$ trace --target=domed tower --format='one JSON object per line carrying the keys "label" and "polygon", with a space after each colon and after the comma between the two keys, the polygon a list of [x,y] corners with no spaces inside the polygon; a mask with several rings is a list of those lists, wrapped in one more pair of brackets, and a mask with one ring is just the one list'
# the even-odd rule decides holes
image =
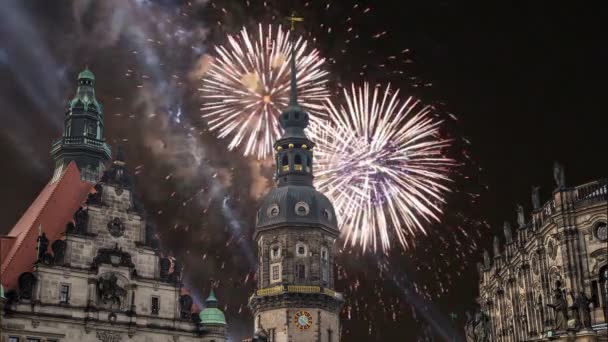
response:
{"label": "domed tower", "polygon": [[206,308],[200,312],[199,316],[203,331],[205,334],[205,341],[226,341],[227,329],[227,325],[224,313],[218,308],[219,302],[215,296],[213,289],[212,288],[209,295],[205,302]]}
{"label": "domed tower", "polygon": [[95,75],[87,68],[78,75],[78,86],[76,94],[73,99],[68,102],[68,106],[66,110],[64,124],[64,132],[61,138],[53,142],[51,152],[55,167],[55,177],[58,177],[71,161],[75,161],[80,171],[82,180],[93,182],[97,182],[101,176],[106,162],[111,159],[111,151],[103,136],[103,116],[101,104],[96,100],[94,91]]}
{"label": "domed tower", "polygon": [[254,314],[254,330],[257,336],[267,336],[267,340],[280,342],[339,341],[340,327],[339,313],[343,304],[342,295],[334,291],[334,244],[339,234],[334,209],[329,199],[313,187],[313,159],[314,143],[307,138],[304,131],[309,122],[309,115],[298,105],[297,97],[295,61],[292,43],[291,62],[291,97],[289,107],[280,115],[280,121],[285,133],[274,145],[276,168],[276,186],[265,196],[257,213],[254,237],[258,251],[257,290],[250,299],[249,305]]}

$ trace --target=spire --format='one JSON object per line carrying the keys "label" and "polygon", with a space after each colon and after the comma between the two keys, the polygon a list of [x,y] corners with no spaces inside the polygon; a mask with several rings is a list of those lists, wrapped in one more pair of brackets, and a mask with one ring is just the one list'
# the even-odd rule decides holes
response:
{"label": "spire", "polygon": [[218,305],[218,301],[214,293],[213,288],[211,288],[208,298],[205,301],[206,307],[209,308],[216,308]]}
{"label": "spire", "polygon": [[297,72],[296,63],[295,44],[293,32],[295,22],[304,21],[293,14],[288,19],[292,25],[292,33],[291,58],[290,62],[291,70],[291,83],[290,104],[280,115],[279,120],[284,130],[283,136],[275,142],[274,146],[276,153],[276,178],[278,182],[278,186],[291,185],[299,185],[312,186],[312,154],[311,150],[314,146],[313,142],[309,140],[304,131],[309,122],[309,117],[305,110],[299,106],[297,98]]}
{"label": "spire", "polygon": [[111,151],[103,136],[103,108],[96,98],[94,88],[95,76],[87,66],[77,77],[77,86],[76,93],[72,99],[68,101],[64,122],[64,131],[61,138],[53,142],[51,150],[51,155],[55,162],[55,176],[61,173],[71,161],[75,161],[80,171],[82,181],[97,182],[107,162],[111,157]]}
{"label": "spire", "polygon": [[[295,48],[296,42],[293,36],[292,37],[291,47],[290,70],[291,74],[290,95],[290,102],[289,106],[294,107],[298,107],[297,94],[297,78],[296,57]],[[293,25],[291,33],[294,34]]]}

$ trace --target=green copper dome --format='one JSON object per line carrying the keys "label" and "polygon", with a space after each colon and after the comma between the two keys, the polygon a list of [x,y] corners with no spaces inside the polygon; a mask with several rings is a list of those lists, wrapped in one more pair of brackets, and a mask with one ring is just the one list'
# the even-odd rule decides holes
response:
{"label": "green copper dome", "polygon": [[95,77],[93,73],[86,67],[83,71],[79,73],[78,78],[79,79],[88,79],[95,80]]}
{"label": "green copper dome", "polygon": [[206,308],[200,312],[199,316],[202,324],[217,324],[226,325],[226,321],[224,313],[219,309],[217,307],[218,301],[214,294],[213,289],[211,289],[209,296],[205,302]]}

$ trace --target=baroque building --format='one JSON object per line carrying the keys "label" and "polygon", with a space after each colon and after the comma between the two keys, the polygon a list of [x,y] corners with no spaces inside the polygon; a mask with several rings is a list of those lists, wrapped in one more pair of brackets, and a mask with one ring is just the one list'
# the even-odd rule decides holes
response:
{"label": "baroque building", "polygon": [[63,138],[54,143],[51,154],[55,160],[55,173],[50,181],[8,235],[2,237],[2,273],[0,291],[1,342],[101,341],[105,342],[130,341],[189,341],[222,342],[227,340],[227,326],[225,317],[212,290],[201,312],[182,282],[182,267],[179,260],[162,255],[150,224],[145,220],[142,207],[136,199],[133,183],[120,148],[111,164],[105,169],[105,161],[110,158],[110,150],[102,136],[101,107],[93,95],[93,74],[87,69],[78,76],[79,91],[75,99],[70,101]]}
{"label": "baroque building", "polygon": [[250,298],[249,304],[254,316],[254,340],[278,342],[328,342],[339,341],[341,329],[339,315],[343,302],[342,295],[334,290],[334,243],[339,234],[334,209],[329,199],[313,187],[313,157],[314,143],[308,139],[304,131],[309,121],[309,115],[298,105],[296,87],[296,68],[292,50],[291,65],[291,97],[289,106],[279,117],[285,134],[274,144],[276,168],[275,176],[276,186],[262,200],[256,218],[254,237],[258,253],[257,290]]}
{"label": "baroque building", "polygon": [[495,235],[492,255],[486,250],[483,254],[483,262],[478,263],[480,278],[478,303],[481,309],[473,316],[469,315],[465,330],[468,341],[542,341],[553,339],[568,341],[606,341],[608,306],[608,239],[607,235],[608,207],[608,178],[573,187],[566,186],[563,167],[557,163],[554,167],[554,176],[557,186],[548,202],[541,203],[538,186],[532,189],[532,213],[526,216],[521,205],[517,205],[517,226],[513,228],[509,222],[504,222],[504,240]]}

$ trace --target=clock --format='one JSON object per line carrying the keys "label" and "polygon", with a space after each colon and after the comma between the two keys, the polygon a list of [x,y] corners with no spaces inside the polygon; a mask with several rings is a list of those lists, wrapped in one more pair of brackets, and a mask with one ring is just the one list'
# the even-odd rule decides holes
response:
{"label": "clock", "polygon": [[298,311],[294,316],[294,322],[297,327],[302,330],[306,330],[312,326],[312,316],[309,312],[305,311]]}

